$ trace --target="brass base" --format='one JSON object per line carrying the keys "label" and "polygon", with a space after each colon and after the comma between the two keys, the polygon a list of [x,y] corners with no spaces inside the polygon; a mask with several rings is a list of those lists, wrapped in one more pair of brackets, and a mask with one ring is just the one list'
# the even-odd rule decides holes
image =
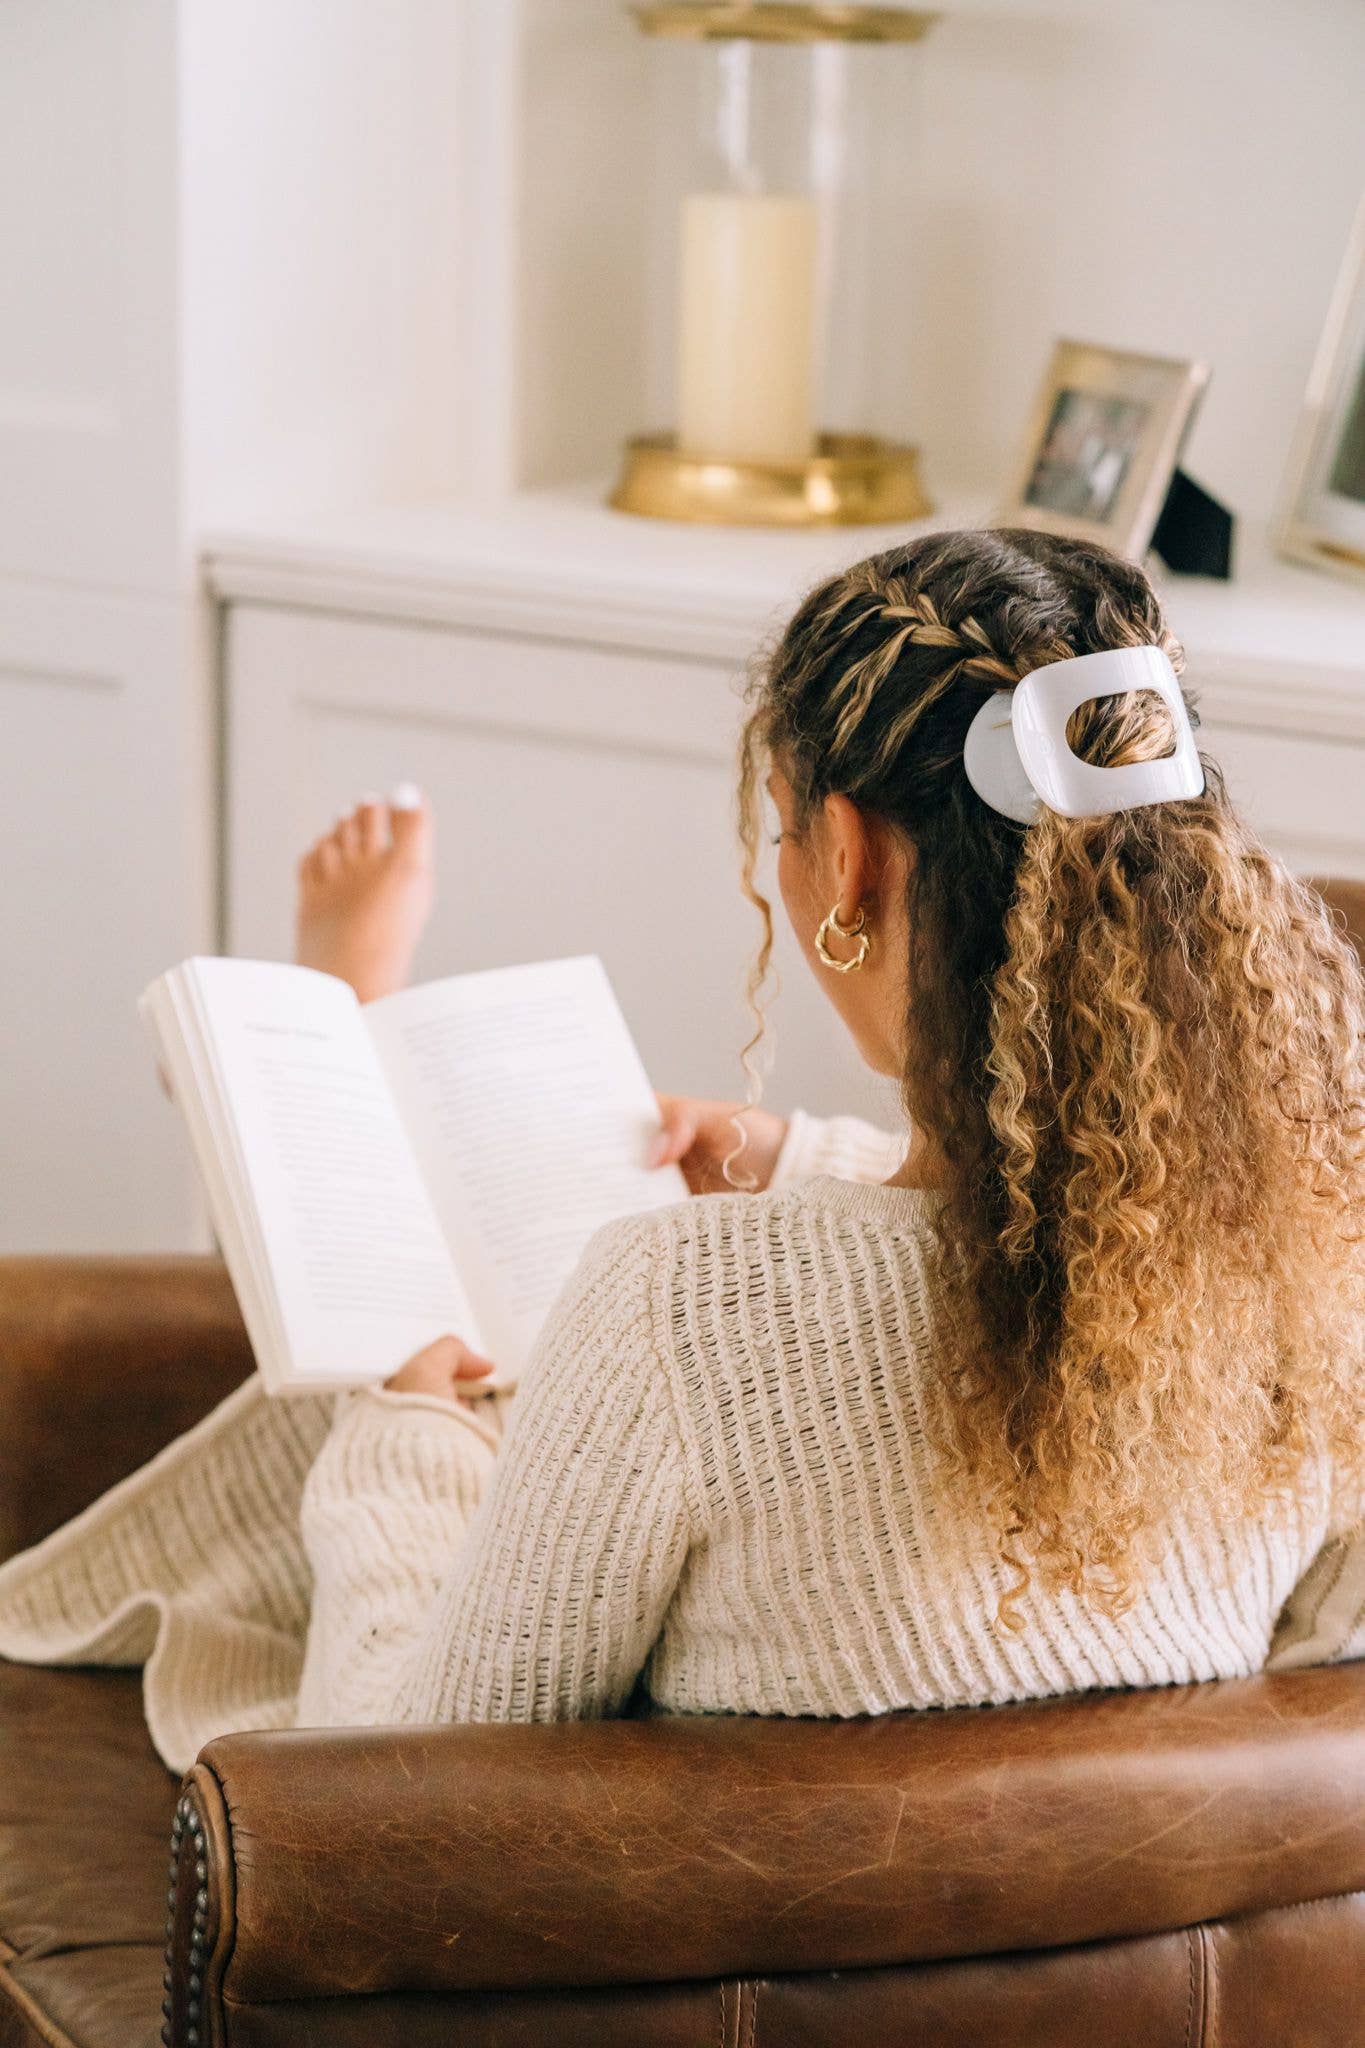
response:
{"label": "brass base", "polygon": [[800,43],[829,40],[880,43],[917,42],[939,18],[936,13],[910,12],[899,6],[856,4],[825,0],[761,0],[664,0],[664,4],[649,3],[631,7],[639,25],[649,35],[698,41],[740,39],[765,42]]}
{"label": "brass base", "polygon": [[775,526],[785,528],[907,522],[925,517],[934,509],[920,484],[917,449],[871,435],[818,435],[816,453],[809,459],[779,462],[717,460],[679,453],[674,435],[646,435],[628,440],[619,479],[607,502],[616,508],[639,516],[698,523]]}

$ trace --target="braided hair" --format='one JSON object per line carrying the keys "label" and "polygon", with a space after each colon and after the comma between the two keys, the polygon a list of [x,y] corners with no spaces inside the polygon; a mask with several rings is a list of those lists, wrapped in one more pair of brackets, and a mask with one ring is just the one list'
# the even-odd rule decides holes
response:
{"label": "braided hair", "polygon": [[[753,679],[739,773],[745,885],[765,924],[750,986],[760,1028],[773,925],[757,880],[762,764],[775,761],[791,785],[798,835],[809,832],[827,795],[842,793],[911,848],[902,1104],[947,1170],[936,1230],[962,1344],[940,1363],[935,1428],[944,1457],[984,1490],[1019,1570],[1118,1607],[1129,1597],[1142,1551],[1181,1502],[1198,1495],[1223,1517],[1254,1514],[1299,1486],[1307,1457],[1326,1456],[1346,1515],[1359,1512],[1365,1420],[1360,1344],[1365,1320],[1365,1005],[1358,962],[1314,891],[1288,873],[1237,814],[1212,761],[1201,798],[1075,821],[1044,808],[1028,827],[998,814],[971,789],[962,763],[967,726],[986,697],[1046,662],[1114,647],[1159,644],[1180,673],[1184,657],[1143,569],[1092,544],[1018,529],[937,533],[864,561],[810,593]],[[1072,714],[1067,739],[1082,758],[1106,767],[1162,756],[1174,743],[1170,711],[1152,692],[1095,699]]]}

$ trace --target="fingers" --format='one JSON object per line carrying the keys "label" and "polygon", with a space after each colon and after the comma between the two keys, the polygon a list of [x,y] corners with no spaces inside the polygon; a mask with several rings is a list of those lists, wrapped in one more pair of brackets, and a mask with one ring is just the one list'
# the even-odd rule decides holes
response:
{"label": "fingers", "polygon": [[464,1340],[453,1334],[446,1334],[439,1337],[417,1354],[415,1360],[426,1360],[459,1378],[483,1376],[494,1369],[491,1361],[476,1352]]}
{"label": "fingers", "polygon": [[455,1386],[482,1380],[495,1369],[492,1363],[455,1335],[447,1334],[435,1339],[412,1357],[384,1383],[389,1391],[432,1394],[448,1399],[456,1399]]}
{"label": "fingers", "polygon": [[646,1166],[656,1168],[681,1161],[696,1143],[700,1128],[696,1105],[686,1099],[658,1094],[657,1098],[662,1126],[649,1145],[646,1155]]}
{"label": "fingers", "polygon": [[[735,1101],[705,1100],[661,1094],[657,1098],[662,1127],[645,1154],[649,1167],[680,1164],[689,1189],[694,1194],[717,1192],[728,1189],[750,1191],[768,1186],[787,1128],[786,1121],[772,1112]],[[735,1153],[743,1131],[744,1143],[737,1162],[740,1179],[726,1174],[724,1162]]]}
{"label": "fingers", "polygon": [[461,1340],[457,1338],[450,1341],[458,1348],[452,1367],[456,1377],[462,1379],[477,1379],[485,1377],[495,1370],[493,1361],[475,1351]]}

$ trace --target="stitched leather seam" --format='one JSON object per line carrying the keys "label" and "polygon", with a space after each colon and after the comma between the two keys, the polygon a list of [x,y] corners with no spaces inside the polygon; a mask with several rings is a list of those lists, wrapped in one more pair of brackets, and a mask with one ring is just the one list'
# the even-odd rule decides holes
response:
{"label": "stitched leather seam", "polygon": [[[1185,1932],[1188,1944],[1208,1926],[1236,1927],[1255,1918],[1306,1911],[1355,1899],[1365,1903],[1365,1886],[1318,1896],[1311,1899],[1261,1907],[1211,1923],[1199,1923],[1181,1928],[1155,1928],[1140,1934],[1103,1936],[1094,1940],[1064,1943],[1052,1948],[992,1951],[908,1959],[900,1964],[871,1964],[851,1969],[779,1973],[779,1981],[814,1975],[838,1974],[850,1976],[885,1968],[913,1969],[918,1964],[968,1964],[998,1961],[1002,1957],[1064,1955],[1094,1948]],[[239,2013],[266,2012],[351,1995],[402,1997],[412,1986],[388,1985],[373,1993],[347,1994],[337,1989],[313,1988],[293,1998],[238,1998],[224,1985],[220,1987],[220,2000],[225,2015],[229,2008]],[[623,1994],[665,1983],[700,1981],[693,1979],[631,1979],[596,1987]],[[470,1984],[448,1986],[429,1994],[439,1998],[459,1999],[489,1987]],[[571,1983],[539,1988],[559,1991],[579,1988]],[[723,1980],[718,1987],[724,2011],[726,1986]],[[755,1992],[754,2011],[757,2005],[757,1985],[751,1980]],[[60,2048],[75,2048],[64,2040]],[[0,1966],[0,1983],[5,1976]]]}
{"label": "stitched leather seam", "polygon": [[1210,2018],[1209,1947],[1209,1930],[1207,1922],[1198,1926],[1199,1956],[1198,2038],[1199,2048],[1209,2048],[1208,2033]]}
{"label": "stitched leather seam", "polygon": [[7,1969],[0,1969],[0,1997],[8,1998],[32,2025],[49,2048],[77,2048],[70,2036],[56,2025],[31,1995],[15,1982]]}
{"label": "stitched leather seam", "polygon": [[757,1980],[752,1980],[747,1987],[749,2001],[747,2034],[744,2048],[754,2048],[759,1994],[759,1984]]}
{"label": "stitched leather seam", "polygon": [[1185,2048],[1195,2048],[1193,2031],[1195,1998],[1195,1955],[1196,1949],[1194,1929],[1186,1929],[1187,1945],[1188,1989],[1185,2031]]}
{"label": "stitched leather seam", "polygon": [[720,2019],[718,2039],[719,2048],[729,2048],[726,2025],[726,1982],[722,1979],[719,1985],[719,2005]]}
{"label": "stitched leather seam", "polygon": [[1206,1925],[1201,1929],[1206,1973],[1205,2026],[1205,2048],[1217,2048],[1217,2038],[1219,2030],[1217,1960],[1217,1946],[1214,1927]]}
{"label": "stitched leather seam", "polygon": [[1343,1892],[1319,1895],[1308,1900],[1288,1902],[1279,1905],[1254,1909],[1249,1913],[1227,1917],[1217,1924],[1227,1927],[1237,1927],[1245,1921],[1263,1914],[1287,1914],[1313,1910],[1343,1901],[1355,1899],[1365,1902],[1365,1887],[1358,1887]]}

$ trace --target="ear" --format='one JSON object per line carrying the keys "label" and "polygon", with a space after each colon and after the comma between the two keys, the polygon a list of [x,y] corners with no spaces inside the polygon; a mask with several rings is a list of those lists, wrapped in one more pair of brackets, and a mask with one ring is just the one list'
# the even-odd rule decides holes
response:
{"label": "ear", "polygon": [[822,807],[822,879],[828,883],[828,895],[837,906],[840,923],[850,924],[864,904],[875,905],[878,896],[892,886],[901,892],[907,880],[913,854],[883,822],[866,814],[847,796],[837,792],[826,797]]}

